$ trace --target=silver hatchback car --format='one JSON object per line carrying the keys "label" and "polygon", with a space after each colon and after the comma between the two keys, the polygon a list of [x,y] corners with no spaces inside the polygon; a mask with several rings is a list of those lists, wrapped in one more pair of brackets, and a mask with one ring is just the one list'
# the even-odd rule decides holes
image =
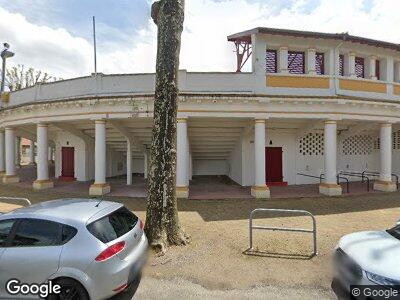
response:
{"label": "silver hatchback car", "polygon": [[106,299],[125,290],[130,284],[138,280],[147,257],[148,242],[143,230],[143,222],[120,203],[105,201],[82,199],[61,199],[37,204],[0,215],[0,298],[11,298],[6,286],[10,279],[16,279],[22,284],[41,284],[50,282],[61,286],[61,293],[57,295],[50,295],[49,299]]}

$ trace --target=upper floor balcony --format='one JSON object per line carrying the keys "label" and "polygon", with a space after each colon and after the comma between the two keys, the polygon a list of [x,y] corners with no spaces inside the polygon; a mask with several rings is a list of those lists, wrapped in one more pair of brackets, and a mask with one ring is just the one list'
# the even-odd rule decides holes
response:
{"label": "upper floor balcony", "polygon": [[[179,70],[179,86],[181,94],[210,96],[223,95],[239,95],[304,97],[353,97],[367,100],[400,101],[400,45],[352,36],[345,34],[331,34],[263,28],[258,28],[229,36],[228,40],[236,43],[238,72],[188,72],[184,70]],[[135,95],[152,96],[154,92],[155,74],[120,74],[108,75],[100,74],[38,85],[11,93],[8,97],[4,97],[3,106],[8,107],[38,102],[106,97],[127,97]],[[251,72],[241,72],[241,68],[247,60],[251,63]]]}
{"label": "upper floor balcony", "polygon": [[228,40],[235,43],[237,51],[238,72],[251,54],[252,60],[252,72],[265,79],[265,91],[272,94],[294,95],[305,94],[317,96],[332,95],[339,95],[392,100],[399,100],[400,92],[400,45],[350,35],[346,33],[340,34],[333,34],[266,28],[256,28],[251,30],[229,36]]}

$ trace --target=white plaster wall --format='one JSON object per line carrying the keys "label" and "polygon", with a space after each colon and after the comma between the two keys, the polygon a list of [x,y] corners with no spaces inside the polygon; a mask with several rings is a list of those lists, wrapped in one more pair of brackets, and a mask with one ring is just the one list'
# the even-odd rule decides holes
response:
{"label": "white plaster wall", "polygon": [[193,167],[194,175],[228,175],[229,173],[229,166],[227,161],[225,160],[198,159],[194,159],[193,162]]}
{"label": "white plaster wall", "polygon": [[126,174],[126,156],[124,153],[115,151],[110,151],[109,147],[108,149],[107,147],[107,153],[106,157],[107,163],[107,171],[106,176],[109,177],[113,177]]}
{"label": "white plaster wall", "polygon": [[132,163],[132,172],[134,173],[143,174],[144,172],[144,158],[133,158]]}
{"label": "white plaster wall", "polygon": [[240,141],[236,144],[234,149],[231,153],[229,161],[229,177],[234,181],[239,184],[242,184],[242,139],[240,139]]}
{"label": "white plaster wall", "polygon": [[[74,170],[75,176],[78,181],[87,181],[92,179],[94,175],[90,169],[93,168],[93,159],[91,162],[88,157],[95,155],[89,155],[90,149],[85,149],[87,148],[84,141],[77,137],[68,133],[64,132],[58,132],[55,137],[56,148],[55,153],[55,176],[57,177],[61,176],[62,162],[62,156],[61,151],[62,147],[74,147],[75,151],[74,158]],[[86,150],[89,152],[87,154]]]}
{"label": "white plaster wall", "polygon": [[[289,184],[296,184],[296,162],[295,158],[296,152],[296,146],[295,135],[294,133],[284,132],[276,130],[266,130],[266,147],[282,147],[282,163],[283,177],[283,181],[285,181]],[[269,143],[272,142],[272,144]]]}

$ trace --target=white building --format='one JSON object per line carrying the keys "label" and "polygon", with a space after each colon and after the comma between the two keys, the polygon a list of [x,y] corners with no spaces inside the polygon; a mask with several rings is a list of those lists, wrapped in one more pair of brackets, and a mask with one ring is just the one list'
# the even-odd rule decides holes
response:
{"label": "white building", "polygon": [[[379,172],[373,188],[390,192],[396,189],[392,174],[400,171],[400,128],[397,124],[400,120],[400,45],[342,34],[331,34],[264,28],[258,28],[229,36],[228,40],[235,43],[237,50],[238,71],[248,58],[252,67],[250,72],[179,72],[179,96],[177,154],[177,192],[180,197],[186,197],[190,191],[189,181],[193,175],[226,175],[242,186],[252,186],[252,196],[264,198],[270,195],[268,184],[294,185],[315,182],[315,179],[300,174],[325,177],[319,192],[329,195],[342,194],[341,186],[337,184],[337,174],[343,171],[360,173],[366,170]],[[90,189],[92,195],[104,194],[110,191],[107,177],[127,174],[127,185],[132,182],[132,173],[146,173],[151,139],[155,74],[120,74],[108,75],[99,74],[91,76],[38,85],[3,96],[3,107],[0,112],[0,171],[4,172],[3,183],[18,182],[19,178],[15,164],[15,139],[20,136],[37,142],[37,179],[32,186],[37,189],[53,187],[48,170],[49,147],[54,150],[56,178],[86,181],[95,180]]]}

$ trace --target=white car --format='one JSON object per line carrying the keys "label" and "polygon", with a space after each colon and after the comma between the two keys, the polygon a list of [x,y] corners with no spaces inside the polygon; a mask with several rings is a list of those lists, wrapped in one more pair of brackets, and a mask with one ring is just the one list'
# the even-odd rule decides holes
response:
{"label": "white car", "polygon": [[334,255],[335,277],[347,291],[350,289],[350,285],[400,285],[400,222],[395,227],[384,231],[369,231],[353,233],[345,236],[341,238],[336,248]]}

